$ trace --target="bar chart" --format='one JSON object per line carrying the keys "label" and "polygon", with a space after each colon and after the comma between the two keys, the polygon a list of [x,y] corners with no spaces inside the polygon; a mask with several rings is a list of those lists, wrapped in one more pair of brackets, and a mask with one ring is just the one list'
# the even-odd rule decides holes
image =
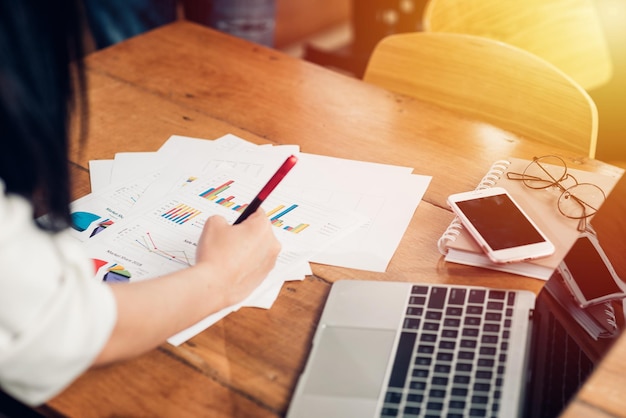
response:
{"label": "bar chart", "polygon": [[230,209],[237,212],[242,212],[248,204],[247,203],[241,204],[235,202],[235,196],[231,195],[227,197],[222,197],[219,195],[226,191],[234,184],[234,180],[228,180],[228,181],[219,186],[210,188],[206,190],[199,194],[199,196],[207,200],[212,201],[217,204]]}
{"label": "bar chart", "polygon": [[[229,180],[216,187],[210,187],[197,195],[214,203],[232,210],[236,212],[242,212],[249,203],[238,203],[236,196],[228,193],[229,189],[235,185],[234,180]],[[297,234],[310,226],[310,224],[298,222],[291,225],[287,225],[283,217],[298,208],[298,204],[282,205],[275,206],[275,207],[267,213],[273,226],[283,229],[283,230]]]}
{"label": "bar chart", "polygon": [[285,225],[282,219],[283,216],[295,210],[299,206],[296,204],[287,207],[284,205],[280,205],[269,211],[267,214],[273,226],[278,227],[286,231],[291,232],[296,234],[302,231],[307,228],[310,224],[303,223],[299,223],[294,226]]}
{"label": "bar chart", "polygon": [[161,217],[176,224],[184,224],[202,213],[201,211],[183,203],[181,203],[161,214]]}

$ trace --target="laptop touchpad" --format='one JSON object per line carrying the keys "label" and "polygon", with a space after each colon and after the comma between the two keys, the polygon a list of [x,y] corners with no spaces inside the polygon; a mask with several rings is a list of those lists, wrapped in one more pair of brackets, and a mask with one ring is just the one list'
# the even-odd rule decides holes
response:
{"label": "laptop touchpad", "polygon": [[380,392],[383,381],[392,350],[396,332],[392,330],[366,329],[335,327],[330,326],[323,329],[319,340],[313,348],[312,357],[308,364],[309,374],[303,393],[330,396],[341,396],[365,398],[377,398]]}

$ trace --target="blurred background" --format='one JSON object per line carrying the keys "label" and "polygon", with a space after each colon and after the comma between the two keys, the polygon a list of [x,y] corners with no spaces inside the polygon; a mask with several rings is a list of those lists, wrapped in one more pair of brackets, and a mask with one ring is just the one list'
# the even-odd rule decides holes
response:
{"label": "blurred background", "polygon": [[[310,3],[328,3],[329,8],[319,7],[319,12],[325,15],[318,17],[320,25],[319,31],[304,35],[303,39],[292,37],[288,26],[284,26],[286,21],[298,15],[298,10],[287,11],[287,2],[291,8],[297,8],[296,4],[305,4],[308,0],[292,1],[277,1],[276,46],[288,53],[319,64],[334,68],[356,77],[361,77],[365,65],[375,43],[387,34],[421,30],[422,13],[428,0],[310,0]],[[626,0],[593,0],[608,44],[613,66],[613,76],[607,83],[588,92],[598,107],[599,119],[598,147],[596,158],[603,161],[623,166],[626,161]]]}
{"label": "blurred background", "polygon": [[[90,41],[91,49],[99,49],[176,19],[187,19],[282,51],[288,54],[357,78],[361,78],[371,51],[379,40],[390,34],[422,30],[422,15],[429,0],[84,0],[94,35]],[[624,166],[626,161],[626,0],[590,0],[594,5],[609,49],[613,70],[611,80],[588,91],[598,108],[599,124],[597,159]]]}

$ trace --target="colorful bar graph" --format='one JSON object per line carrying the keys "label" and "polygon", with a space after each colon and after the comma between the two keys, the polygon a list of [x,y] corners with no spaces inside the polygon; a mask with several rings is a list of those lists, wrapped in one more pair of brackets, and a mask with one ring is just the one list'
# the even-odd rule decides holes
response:
{"label": "colorful bar graph", "polygon": [[161,217],[177,224],[183,224],[187,222],[197,216],[202,212],[189,206],[181,203],[161,215]]}
{"label": "colorful bar graph", "polygon": [[209,200],[215,200],[219,194],[228,189],[230,186],[234,181],[230,180],[225,183],[215,188],[210,188],[207,190],[199,194],[199,196]]}
{"label": "colorful bar graph", "polygon": [[[270,218],[270,221],[274,222],[274,221],[279,219],[279,218],[293,210],[299,206],[296,204],[294,204],[289,207],[276,215]],[[270,216],[272,215],[267,215]]]}
{"label": "colorful bar graph", "polygon": [[242,212],[248,205],[248,203],[242,204],[235,202],[236,197],[232,195],[227,197],[221,197],[217,196],[231,187],[234,182],[233,180],[230,180],[225,183],[217,187],[212,187],[199,194],[199,196],[211,201],[224,207],[229,208],[234,211],[238,212]]}
{"label": "colorful bar graph", "polygon": [[[235,181],[230,180],[217,187],[213,187],[209,188],[198,195],[219,205],[237,212],[243,212],[248,205],[249,204],[240,204],[236,202],[236,197],[232,195],[225,197],[219,197],[219,195],[231,187]],[[266,214],[274,226],[296,234],[307,228],[311,224],[301,223],[294,226],[285,226],[282,217],[296,209],[298,205],[293,203],[291,206],[279,205],[268,212]],[[175,213],[173,216],[177,216]]]}
{"label": "colorful bar graph", "polygon": [[280,205],[266,213],[269,218],[273,226],[281,228],[286,231],[288,231],[296,234],[307,228],[310,224],[301,223],[294,227],[290,226],[283,226],[285,222],[280,218],[298,207],[298,204],[293,204],[285,209],[285,205]]}
{"label": "colorful bar graph", "polygon": [[299,224],[298,226],[294,227],[285,227],[286,230],[291,232],[294,233],[298,233],[300,232],[309,226],[309,224]]}

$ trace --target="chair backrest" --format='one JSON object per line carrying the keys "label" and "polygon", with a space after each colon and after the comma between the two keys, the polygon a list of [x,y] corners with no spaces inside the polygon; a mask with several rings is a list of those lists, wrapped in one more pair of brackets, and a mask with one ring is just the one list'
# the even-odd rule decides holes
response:
{"label": "chair backrest", "polygon": [[605,38],[600,19],[593,0],[428,0],[423,15],[423,31],[463,33],[482,36],[502,41],[529,51],[552,63],[574,79],[584,88],[589,91],[608,82],[612,75],[612,64],[608,45]]}
{"label": "chair backrest", "polygon": [[371,55],[363,77],[364,81],[383,87],[394,92],[417,98],[491,124],[525,138],[551,144],[558,144],[585,154],[593,159],[595,155],[598,126],[597,108],[587,92],[568,76],[551,64],[535,55],[516,47],[486,38],[462,34],[417,32],[392,35],[380,41]]}

